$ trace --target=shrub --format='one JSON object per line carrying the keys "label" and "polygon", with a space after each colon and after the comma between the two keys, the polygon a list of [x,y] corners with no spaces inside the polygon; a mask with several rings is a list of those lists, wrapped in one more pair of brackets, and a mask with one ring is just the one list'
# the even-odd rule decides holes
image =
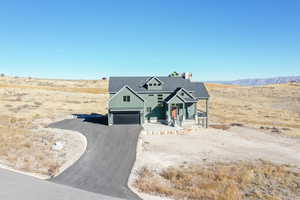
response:
{"label": "shrub", "polygon": [[233,126],[237,126],[242,127],[244,125],[241,123],[232,123],[229,125]]}
{"label": "shrub", "polygon": [[221,125],[210,125],[210,127],[217,129],[228,130],[230,127],[229,126],[224,124],[219,124]]}

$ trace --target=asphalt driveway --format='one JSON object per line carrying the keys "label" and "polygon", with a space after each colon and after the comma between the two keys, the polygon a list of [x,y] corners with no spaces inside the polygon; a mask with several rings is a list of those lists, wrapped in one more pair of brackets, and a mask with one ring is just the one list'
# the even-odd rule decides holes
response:
{"label": "asphalt driveway", "polygon": [[139,134],[141,130],[141,126],[135,125],[125,125],[111,126],[109,127],[100,123],[92,118],[86,118],[84,119],[69,119],[49,125],[52,128],[58,128],[77,131],[86,136],[88,144],[87,149],[83,156],[73,165],[61,174],[51,180],[53,182],[70,186],[88,191],[126,199],[140,199],[137,195],[130,190],[127,186],[128,179],[136,157],[136,147]]}

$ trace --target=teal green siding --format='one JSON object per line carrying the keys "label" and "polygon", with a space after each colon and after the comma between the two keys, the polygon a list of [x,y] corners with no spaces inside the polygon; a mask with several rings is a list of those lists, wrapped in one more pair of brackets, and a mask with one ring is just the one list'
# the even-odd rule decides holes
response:
{"label": "teal green siding", "polygon": [[186,91],[184,90],[180,90],[178,93],[178,95],[182,98],[191,98],[190,94]]}
{"label": "teal green siding", "polygon": [[[112,109],[121,109],[119,110],[126,109],[135,109],[135,108],[139,109],[143,109],[144,107],[144,101],[131,91],[129,89],[125,88],[123,88],[123,89],[111,97],[109,103],[109,108]],[[124,102],[123,100],[123,96],[130,96],[130,102]]]}
{"label": "teal green siding", "polygon": [[169,102],[169,104],[173,104],[184,103],[184,101],[182,101],[176,94],[176,96],[172,98]]}
{"label": "teal green siding", "polygon": [[186,103],[186,119],[195,119],[196,109],[196,103]]}
{"label": "teal green siding", "polygon": [[[120,111],[124,110],[125,111],[135,110],[140,111],[141,115],[141,122],[152,120],[165,120],[170,121],[170,111],[173,104],[178,108],[178,115],[183,117],[183,119],[195,119],[196,111],[196,103],[190,102],[192,103],[186,103],[180,98],[188,98],[189,96],[185,91],[181,91],[167,103],[163,101],[172,93],[162,93],[153,91],[153,93],[143,93],[137,94],[125,87],[115,94],[110,94],[109,109],[110,111],[108,116],[109,124],[112,124],[113,113],[111,112],[116,110]],[[123,102],[123,96],[130,96],[130,102]],[[150,113],[147,108],[152,108]],[[150,81],[156,81],[155,79]]]}
{"label": "teal green siding", "polygon": [[[113,124],[113,115],[112,111],[115,110],[121,111],[136,110],[140,110],[141,122],[142,123],[144,122],[144,118],[143,114],[144,108],[144,101],[129,89],[124,87],[118,93],[110,95],[110,99],[108,104],[109,108],[108,119],[108,123],[109,125]],[[128,102],[124,102],[123,100],[123,96],[130,96],[130,101]]]}
{"label": "teal green siding", "polygon": [[[163,103],[164,99],[170,95],[170,93],[157,93],[155,94],[140,94],[140,95],[145,101],[145,120],[156,119],[165,119],[166,117],[165,113],[166,113],[167,106]],[[147,112],[147,108],[151,108],[151,112]],[[162,100],[159,100],[159,97],[161,97]],[[158,101],[163,101],[161,102]],[[160,94],[161,96],[159,96]]]}

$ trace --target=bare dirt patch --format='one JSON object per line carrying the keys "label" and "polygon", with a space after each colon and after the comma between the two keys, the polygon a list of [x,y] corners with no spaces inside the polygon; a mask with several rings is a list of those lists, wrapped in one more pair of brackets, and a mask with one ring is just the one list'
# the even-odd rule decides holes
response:
{"label": "bare dirt patch", "polygon": [[[198,132],[182,135],[151,135],[141,134],[140,141],[137,154],[137,158],[130,181],[133,190],[139,189],[138,193],[146,199],[156,199],[155,196],[146,196],[145,192],[149,194],[165,195],[177,199],[183,199],[183,196],[193,199],[247,199],[245,195],[250,195],[248,199],[272,199],[279,192],[283,197],[286,187],[274,188],[274,192],[270,196],[266,196],[268,184],[268,174],[263,178],[264,171],[274,167],[291,166],[291,168],[299,168],[300,164],[300,143],[299,139],[291,138],[278,135],[264,133],[254,129],[238,126],[233,126],[227,130],[217,129],[212,128],[199,130]],[[185,169],[195,169],[203,170],[207,168],[207,174],[211,173],[219,167],[224,170],[223,176],[228,178],[227,188],[222,181],[215,181],[219,172],[217,170],[215,175],[210,175],[204,179],[199,175],[199,179],[203,180],[201,187],[206,189],[210,187],[210,183],[213,183],[207,195],[212,198],[204,198],[205,191],[198,187],[193,189],[190,182],[185,182],[186,186],[181,185],[177,185],[166,178],[163,174],[169,171],[172,167],[185,177],[194,176],[194,174]],[[255,178],[264,179],[255,187],[255,179],[243,188],[236,187],[238,176],[251,170],[257,166],[260,171],[256,172]],[[224,169],[230,169],[230,167],[236,167],[236,174],[232,174]],[[289,188],[293,183],[294,178],[299,180],[299,177],[294,177],[285,185]],[[288,192],[292,195],[296,195],[294,189],[298,187],[294,185]],[[151,175],[140,175],[145,167]],[[219,196],[226,194],[236,193],[235,196]],[[261,193],[261,198],[253,198],[255,197]],[[255,189],[261,187],[264,192]],[[188,194],[189,188],[193,194]],[[229,191],[232,187],[235,191]],[[257,160],[266,160],[266,162],[259,161]],[[251,191],[257,193],[252,195]],[[149,190],[145,189],[149,186]],[[156,197],[158,199],[163,197]],[[284,182],[279,184],[285,184]]]}
{"label": "bare dirt patch", "polygon": [[[15,170],[41,178],[45,179],[56,175],[76,161],[84,153],[86,146],[86,140],[81,134],[72,131],[68,131],[51,129],[41,128],[31,131],[24,129],[8,129],[0,128],[0,140],[6,142],[1,142],[0,147],[0,165],[5,168]],[[65,144],[61,150],[53,150],[53,145],[58,142]]]}

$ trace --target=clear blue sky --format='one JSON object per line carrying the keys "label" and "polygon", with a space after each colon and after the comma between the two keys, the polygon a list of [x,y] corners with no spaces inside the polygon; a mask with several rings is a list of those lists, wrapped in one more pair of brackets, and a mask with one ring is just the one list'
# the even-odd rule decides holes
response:
{"label": "clear blue sky", "polygon": [[243,78],[294,75],[300,75],[300,0],[253,0],[249,1],[213,0],[152,0],[88,1],[66,1],[53,0],[45,1],[30,1],[10,0],[1,2],[0,11],[0,72],[10,75],[55,78],[84,79],[93,79],[105,76],[128,75],[166,75],[174,70],[180,72],[184,71],[193,72],[194,79],[201,80],[227,80]]}

